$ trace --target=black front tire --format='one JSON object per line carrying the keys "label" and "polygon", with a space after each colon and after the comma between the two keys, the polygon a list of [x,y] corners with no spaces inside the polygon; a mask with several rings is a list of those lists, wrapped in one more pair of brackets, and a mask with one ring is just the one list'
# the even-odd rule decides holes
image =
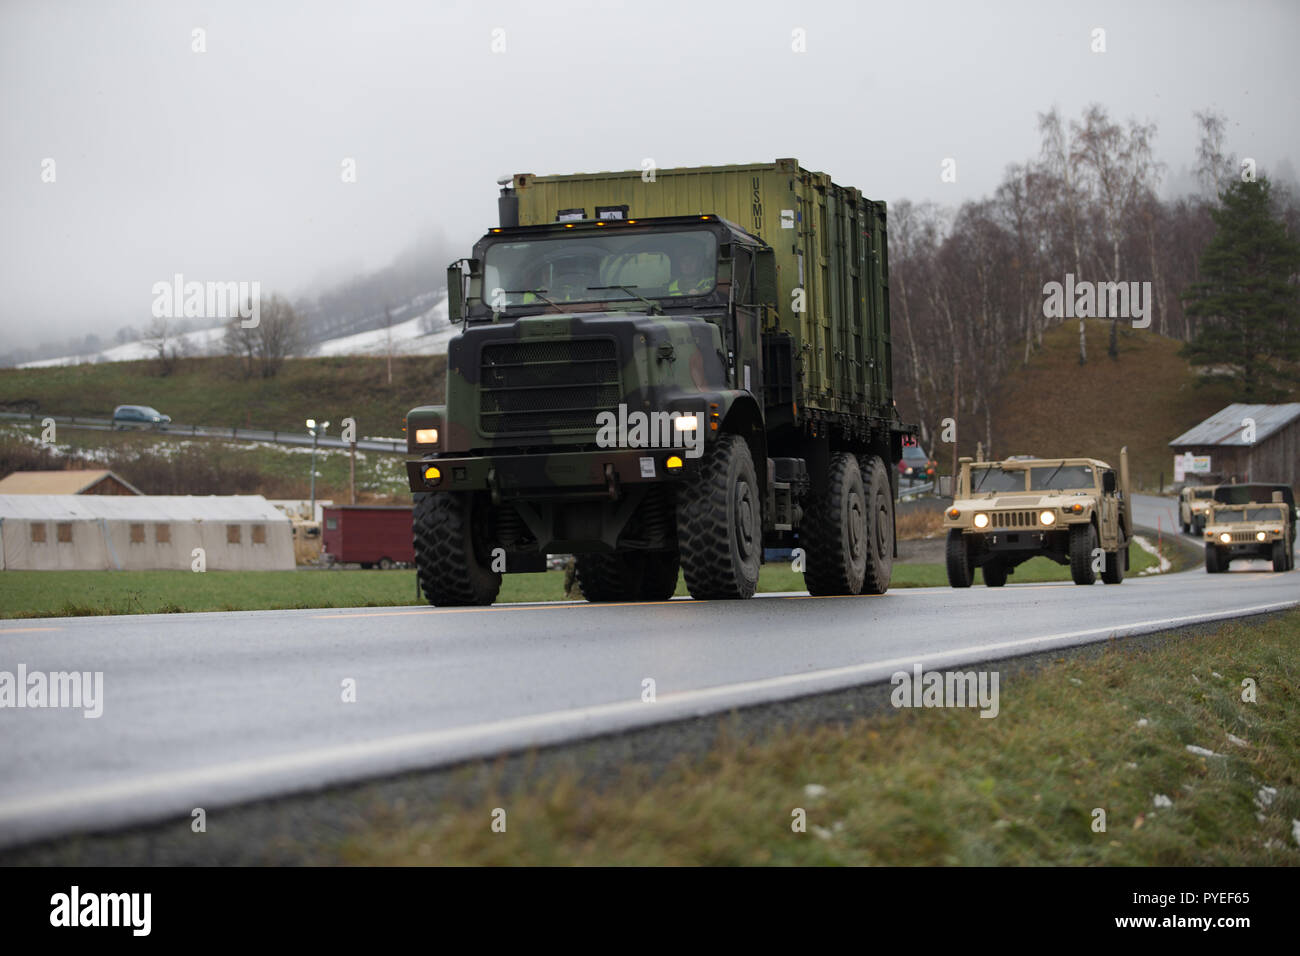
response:
{"label": "black front tire", "polygon": [[1122,543],[1116,551],[1105,553],[1105,563],[1101,578],[1105,584],[1118,584],[1124,582],[1127,546]]}
{"label": "black front tire", "polygon": [[676,553],[623,552],[583,554],[575,556],[575,570],[578,586],[584,598],[593,603],[632,601],[661,601],[670,599],[675,591],[678,578],[679,565]]}
{"label": "black front tire", "polygon": [[1093,568],[1093,553],[1097,547],[1097,532],[1092,523],[1072,525],[1069,532],[1069,545],[1071,576],[1075,585],[1093,585],[1098,576]]}
{"label": "black front tire", "polygon": [[688,591],[697,600],[747,599],[754,595],[757,585],[762,553],[762,530],[761,505],[752,457],[745,439],[733,434],[722,434],[702,460],[696,479],[679,489],[677,496],[677,536],[681,567]]}
{"label": "black front tire", "polygon": [[444,493],[428,493],[415,504],[413,526],[415,561],[420,587],[430,603],[436,606],[487,606],[495,601],[501,585],[501,573],[490,569],[490,551],[482,538],[484,523],[480,496],[472,493]]}
{"label": "black front tire", "polygon": [[970,549],[965,536],[959,529],[950,529],[946,544],[946,563],[948,580],[951,587],[958,588],[970,588],[973,582],[974,568],[970,554]]}
{"label": "black front tire", "polygon": [[994,559],[985,564],[981,568],[985,585],[989,587],[1003,587],[1006,583],[1008,576],[1008,569],[1005,563],[1000,559]]}
{"label": "black front tire", "polygon": [[1205,566],[1207,573],[1221,573],[1226,570],[1226,563],[1221,560],[1221,555],[1218,547],[1212,544],[1207,544],[1205,551]]}
{"label": "black front tire", "polygon": [[1284,572],[1289,570],[1289,566],[1288,555],[1285,542],[1280,540],[1273,543],[1272,552],[1272,563],[1274,572]]}

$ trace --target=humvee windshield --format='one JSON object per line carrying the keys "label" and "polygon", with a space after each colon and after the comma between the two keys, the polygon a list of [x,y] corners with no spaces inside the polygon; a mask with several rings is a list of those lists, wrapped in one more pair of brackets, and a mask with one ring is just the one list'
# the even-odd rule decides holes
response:
{"label": "humvee windshield", "polygon": [[1042,491],[1051,490],[1066,490],[1096,487],[1093,466],[1083,465],[1061,465],[1059,466],[1037,466],[1030,468],[1030,489]]}
{"label": "humvee windshield", "polygon": [[1025,491],[1025,478],[1023,469],[1007,469],[997,466],[980,466],[971,468],[971,493],[1002,492]]}
{"label": "humvee windshield", "polygon": [[1194,489],[1191,493],[1191,497],[1197,499],[1209,499],[1213,497],[1213,489]]}
{"label": "humvee windshield", "polygon": [[705,230],[623,232],[621,228],[617,232],[490,243],[484,254],[484,301],[494,309],[546,302],[591,302],[707,293],[715,287],[718,247],[716,234]]}
{"label": "humvee windshield", "polygon": [[1235,510],[1215,510],[1213,520],[1217,523],[1229,523],[1283,521],[1282,509],[1275,507],[1258,507]]}

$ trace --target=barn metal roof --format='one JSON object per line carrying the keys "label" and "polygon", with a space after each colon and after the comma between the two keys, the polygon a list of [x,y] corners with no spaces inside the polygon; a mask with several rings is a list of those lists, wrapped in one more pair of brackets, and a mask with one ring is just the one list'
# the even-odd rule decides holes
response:
{"label": "barn metal roof", "polygon": [[0,480],[0,494],[27,494],[50,495],[79,494],[108,477],[110,477],[138,495],[142,493],[131,484],[109,470],[95,470],[21,471],[13,473]]}
{"label": "barn metal roof", "polygon": [[120,496],[86,495],[23,495],[0,495],[0,520],[18,519],[64,521],[108,519],[148,522],[202,521],[263,522],[288,523],[288,518],[261,496]]}
{"label": "barn metal roof", "polygon": [[1255,439],[1257,443],[1300,417],[1300,403],[1272,405],[1238,403],[1230,405],[1170,442],[1169,446],[1244,446],[1251,444],[1243,439],[1244,429],[1243,420],[1249,418],[1255,422]]}

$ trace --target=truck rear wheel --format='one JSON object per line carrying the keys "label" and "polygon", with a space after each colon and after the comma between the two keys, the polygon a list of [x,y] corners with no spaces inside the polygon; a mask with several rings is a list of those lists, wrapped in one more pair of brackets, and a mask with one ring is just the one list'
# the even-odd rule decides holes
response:
{"label": "truck rear wheel", "polygon": [[1105,553],[1105,563],[1101,578],[1105,584],[1119,584],[1124,580],[1125,570],[1126,546],[1122,544],[1113,552]]}
{"label": "truck rear wheel", "polygon": [[1098,577],[1093,569],[1093,553],[1097,546],[1097,532],[1092,523],[1072,525],[1069,532],[1069,549],[1071,576],[1075,585],[1093,585]]}
{"label": "truck rear wheel", "polygon": [[879,456],[859,456],[858,461],[867,504],[867,542],[863,580],[861,592],[867,594],[884,594],[891,583],[894,546],[894,495],[888,468]]}
{"label": "truck rear wheel", "polygon": [[756,589],[762,550],[760,501],[752,456],[745,441],[737,435],[723,433],[702,461],[702,466],[694,481],[677,490],[677,534],[681,567],[690,595],[697,600],[752,598]]}
{"label": "truck rear wheel", "polygon": [[1283,572],[1289,570],[1288,554],[1286,548],[1286,543],[1280,540],[1274,542],[1272,548],[1272,563],[1274,572]]}
{"label": "truck rear wheel", "polygon": [[968,588],[973,584],[974,568],[970,558],[970,552],[966,537],[959,529],[950,529],[946,544],[946,563],[949,585],[955,588]]}
{"label": "truck rear wheel", "polygon": [[866,497],[857,458],[845,453],[836,453],[831,456],[825,491],[810,497],[804,518],[807,558],[805,584],[810,594],[816,596],[857,594],[861,592],[866,569],[869,531]]}
{"label": "truck rear wheel", "polygon": [[671,598],[676,588],[679,568],[677,556],[671,553],[624,552],[583,554],[575,556],[575,569],[579,588],[587,601],[597,603],[627,601],[662,601]]}
{"label": "truck rear wheel", "polygon": [[491,570],[486,560],[487,550],[481,538],[484,520],[477,495],[462,493],[430,493],[415,504],[413,522],[414,552],[419,584],[428,601],[435,606],[479,606],[492,604],[498,595],[501,583],[501,574]]}

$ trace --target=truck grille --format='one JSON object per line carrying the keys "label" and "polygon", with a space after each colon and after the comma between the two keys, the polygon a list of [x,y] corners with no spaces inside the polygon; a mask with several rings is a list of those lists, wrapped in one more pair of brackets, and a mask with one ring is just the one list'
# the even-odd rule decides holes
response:
{"label": "truck grille", "polygon": [[1234,531],[1229,533],[1231,534],[1231,541],[1234,543],[1241,543],[1256,542],[1256,532],[1252,531]]}
{"label": "truck grille", "polygon": [[1038,527],[1037,512],[1031,511],[1010,511],[1008,512],[995,512],[991,514],[991,526],[995,528],[1025,528]]}
{"label": "truck grille", "polygon": [[595,432],[597,412],[614,409],[623,397],[615,342],[607,339],[576,339],[566,340],[485,344],[480,356],[480,428],[489,435]]}

